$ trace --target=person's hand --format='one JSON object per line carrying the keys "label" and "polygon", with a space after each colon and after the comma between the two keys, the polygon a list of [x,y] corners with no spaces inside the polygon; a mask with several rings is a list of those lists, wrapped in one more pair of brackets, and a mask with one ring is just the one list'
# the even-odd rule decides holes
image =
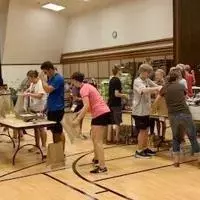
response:
{"label": "person's hand", "polygon": [[157,88],[156,86],[156,92],[160,92],[160,91],[162,88],[162,86],[158,86]]}
{"label": "person's hand", "polygon": [[39,77],[41,80],[46,82],[47,81],[47,77],[43,71],[41,71],[41,74],[40,72]]}
{"label": "person's hand", "polygon": [[31,93],[27,92],[25,92],[22,94],[26,97],[32,96],[31,95]]}

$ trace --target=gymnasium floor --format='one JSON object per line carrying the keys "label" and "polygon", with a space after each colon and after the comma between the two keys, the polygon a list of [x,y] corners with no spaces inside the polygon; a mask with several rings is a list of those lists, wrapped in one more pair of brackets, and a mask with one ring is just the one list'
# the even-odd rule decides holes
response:
{"label": "gymnasium floor", "polygon": [[[63,168],[52,169],[48,168],[44,162],[41,162],[40,156],[30,153],[25,149],[18,154],[15,167],[11,165],[12,145],[3,137],[1,137],[0,150],[0,188],[1,200],[37,200],[35,199],[44,200],[199,200],[200,196],[199,183],[200,171],[195,165],[194,158],[185,155],[184,162],[180,168],[174,168],[170,159],[169,151],[162,149],[157,156],[150,159],[143,160],[134,158],[132,153],[136,150],[136,145],[117,145],[105,146],[105,153],[107,166],[109,170],[108,173],[95,175],[88,174],[92,166],[91,162],[92,156],[92,144],[90,139],[86,140],[76,139],[75,144],[70,145],[67,141],[66,150],[66,164]],[[84,123],[84,130],[85,134],[89,135],[89,125],[90,121],[87,116]],[[29,135],[25,135],[25,142],[33,142],[32,131]],[[49,132],[48,142],[51,142],[51,135]],[[124,119],[127,121],[130,119]]]}

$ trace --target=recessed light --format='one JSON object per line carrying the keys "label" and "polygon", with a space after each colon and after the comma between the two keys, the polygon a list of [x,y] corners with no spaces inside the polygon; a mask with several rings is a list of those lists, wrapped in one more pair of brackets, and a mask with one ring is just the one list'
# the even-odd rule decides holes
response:
{"label": "recessed light", "polygon": [[55,11],[57,12],[62,10],[66,8],[64,7],[56,4],[50,3],[48,3],[42,6],[42,8],[43,8]]}

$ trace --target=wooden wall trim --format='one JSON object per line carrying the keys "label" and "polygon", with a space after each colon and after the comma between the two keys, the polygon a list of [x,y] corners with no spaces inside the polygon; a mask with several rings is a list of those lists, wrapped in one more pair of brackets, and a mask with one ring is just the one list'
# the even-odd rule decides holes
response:
{"label": "wooden wall trim", "polygon": [[71,53],[63,54],[61,57],[61,63],[65,64],[83,62],[102,61],[116,59],[122,59],[137,57],[141,57],[146,56],[144,57],[155,56],[160,56],[173,55],[173,38],[166,38],[168,39],[155,40],[151,41],[132,44],[126,45],[122,45],[113,47],[97,49],[85,51]]}
{"label": "wooden wall trim", "polygon": [[163,44],[169,43],[173,41],[173,38],[166,38],[164,39],[154,40],[143,42],[128,44],[124,45],[120,45],[111,47],[107,47],[95,49],[82,51],[76,52],[66,53],[61,56],[65,56],[63,57],[67,56],[75,56],[91,53],[99,53],[111,51],[116,51],[120,50],[129,49],[137,47],[145,47],[154,45]]}
{"label": "wooden wall trim", "polygon": [[126,52],[122,52],[105,54],[100,56],[101,55],[83,56],[85,57],[70,58],[62,59],[62,61],[60,61],[64,64],[78,63],[83,62],[94,62],[110,60],[126,59],[136,57],[143,57],[160,56],[164,56],[173,55],[173,46],[171,46],[167,47],[154,48],[139,50]]}

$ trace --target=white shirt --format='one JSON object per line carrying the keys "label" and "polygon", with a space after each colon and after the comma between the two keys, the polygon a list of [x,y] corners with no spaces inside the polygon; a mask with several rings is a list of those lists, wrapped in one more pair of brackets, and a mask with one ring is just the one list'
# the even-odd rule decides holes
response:
{"label": "white shirt", "polygon": [[31,84],[28,90],[30,93],[37,94],[43,94],[42,98],[40,99],[32,97],[30,97],[30,109],[36,112],[40,112],[44,110],[45,108],[46,103],[47,99],[47,95],[44,90],[43,88],[42,81],[40,80],[38,80],[38,82],[34,84],[35,83],[31,83]]}
{"label": "white shirt", "polygon": [[140,116],[148,116],[150,115],[151,101],[151,93],[145,93],[141,94],[141,90],[145,88],[154,87],[158,86],[155,83],[149,79],[143,80],[139,77],[134,80],[133,89],[133,115]]}

